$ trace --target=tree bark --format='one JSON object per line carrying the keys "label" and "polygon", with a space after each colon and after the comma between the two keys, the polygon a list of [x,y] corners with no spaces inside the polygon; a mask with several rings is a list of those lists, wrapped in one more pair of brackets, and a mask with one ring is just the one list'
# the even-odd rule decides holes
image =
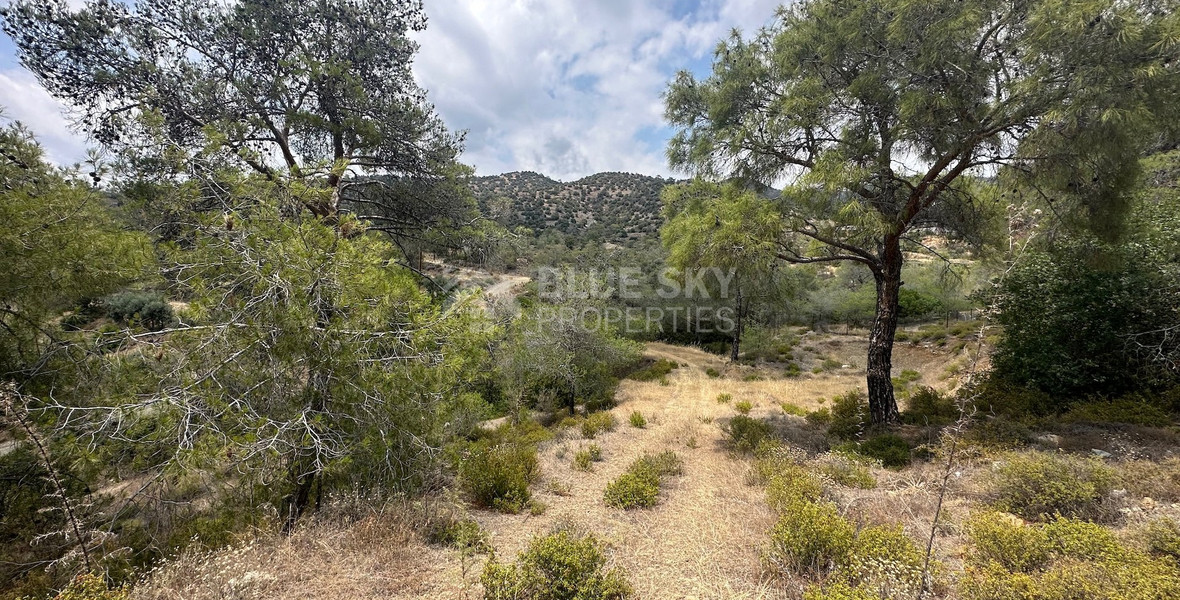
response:
{"label": "tree bark", "polygon": [[880,268],[874,272],[877,296],[876,313],[869,340],[866,374],[871,424],[878,425],[893,423],[900,419],[891,378],[892,352],[898,320],[902,257],[899,237],[891,234],[885,238],[882,250]]}
{"label": "tree bark", "polygon": [[740,354],[740,346],[743,324],[743,298],[739,287],[737,291],[736,306],[736,321],[734,330],[731,336],[731,362],[737,362]]}

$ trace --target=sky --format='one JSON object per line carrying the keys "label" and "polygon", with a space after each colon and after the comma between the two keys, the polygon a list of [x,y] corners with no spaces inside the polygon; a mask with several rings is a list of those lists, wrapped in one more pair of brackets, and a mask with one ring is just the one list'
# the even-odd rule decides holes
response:
{"label": "sky", "polygon": [[[769,22],[780,0],[423,0],[429,20],[426,31],[414,35],[421,47],[414,63],[415,76],[449,128],[468,132],[462,160],[482,175],[523,170],[535,171],[566,182],[601,171],[621,171],[663,176],[681,175],[669,170],[663,151],[673,132],[664,121],[662,93],[676,72],[685,68],[701,77],[709,73],[713,48],[735,27],[748,34]],[[32,75],[20,67],[11,41],[0,33],[0,105],[8,118],[20,120],[32,129],[54,162],[68,164],[84,159],[87,141],[72,130],[66,109],[47,94]]]}

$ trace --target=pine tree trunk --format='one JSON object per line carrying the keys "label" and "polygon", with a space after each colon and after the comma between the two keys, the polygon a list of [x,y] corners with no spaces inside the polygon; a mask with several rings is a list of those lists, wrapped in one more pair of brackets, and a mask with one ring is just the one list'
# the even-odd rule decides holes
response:
{"label": "pine tree trunk", "polygon": [[731,337],[731,361],[737,362],[740,354],[740,347],[743,323],[743,303],[740,287],[737,292],[736,305],[736,322],[734,330]]}
{"label": "pine tree trunk", "polygon": [[880,271],[875,273],[877,297],[876,313],[869,340],[867,364],[867,377],[869,410],[872,424],[878,425],[896,422],[900,418],[891,378],[891,365],[892,352],[898,321],[902,258],[899,237],[888,236],[884,244]]}

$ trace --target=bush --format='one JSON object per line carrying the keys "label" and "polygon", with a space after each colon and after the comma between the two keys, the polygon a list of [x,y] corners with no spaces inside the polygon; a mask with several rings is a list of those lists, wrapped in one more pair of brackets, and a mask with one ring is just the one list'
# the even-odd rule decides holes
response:
{"label": "bush", "polygon": [[127,600],[130,593],[128,589],[122,588],[111,589],[103,578],[94,574],[82,574],[73,579],[59,594],[55,596],[53,600]]}
{"label": "bush", "polygon": [[896,469],[908,465],[911,458],[911,446],[906,440],[894,434],[881,434],[859,443],[849,443],[843,444],[836,449],[841,451],[855,453],[879,461],[883,466]]}
{"label": "bush", "polygon": [[629,469],[607,485],[604,492],[604,501],[607,506],[624,509],[628,509],[655,506],[658,502],[660,484],[658,475],[654,471],[647,469]]}
{"label": "bush", "polygon": [[955,422],[960,416],[958,407],[951,396],[942,394],[930,387],[921,387],[910,395],[906,409],[901,414],[902,421],[907,424],[918,425],[944,426]]}
{"label": "bush", "polygon": [[425,532],[427,541],[433,544],[441,545],[465,552],[480,553],[490,553],[492,549],[489,536],[474,519],[467,518],[463,519],[444,518],[432,520],[428,525]]}
{"label": "bush", "polygon": [[536,447],[528,444],[506,443],[493,445],[485,441],[472,443],[460,462],[459,475],[461,485],[477,506],[515,514],[525,507],[531,498],[528,487],[539,474]]}
{"label": "bush", "polygon": [[721,376],[720,372],[715,369],[716,368],[708,367],[705,370],[706,375],[711,378],[718,378]]}
{"label": "bush", "polygon": [[1162,557],[1170,558],[1180,565],[1180,525],[1175,520],[1168,518],[1160,518],[1149,523],[1145,531],[1145,538],[1148,551],[1154,555]]}
{"label": "bush", "polygon": [[1097,524],[1063,518],[1041,525],[1025,525],[1011,516],[992,513],[975,516],[968,527],[969,538],[975,549],[961,589],[963,597],[969,600],[981,600],[999,598],[1062,600],[1098,598],[1171,598],[1180,596],[1180,571],[1175,564],[1121,546],[1110,531]]}
{"label": "bush", "polygon": [[633,380],[646,382],[657,381],[667,376],[673,370],[678,368],[679,364],[674,361],[663,359],[659,359],[648,365],[629,374],[628,378]]}
{"label": "bush", "polygon": [[577,451],[573,460],[573,465],[575,469],[582,471],[592,471],[592,463],[602,461],[602,452],[600,447],[596,444],[590,444],[587,448]]}
{"label": "bush", "polygon": [[488,562],[481,577],[485,600],[619,600],[631,597],[633,591],[622,573],[616,569],[606,570],[606,560],[599,541],[591,536],[580,537],[567,531],[558,531],[549,535],[532,540],[526,550],[519,555],[515,564],[504,565],[493,559]]}
{"label": "bush", "polygon": [[126,324],[137,324],[149,330],[155,331],[163,329],[171,323],[174,317],[171,307],[164,300],[162,296],[156,293],[141,291],[123,291],[104,298],[103,304],[109,317],[114,320]]}
{"label": "bush", "polygon": [[1173,419],[1169,412],[1142,398],[1133,396],[1114,400],[1102,400],[1085,402],[1075,405],[1060,417],[1062,422],[1071,423],[1083,422],[1094,423],[1121,423],[1153,427],[1166,427],[1172,423]]}
{"label": "bush", "polygon": [[876,590],[881,598],[915,598],[919,596],[922,588],[923,568],[925,564],[925,554],[904,531],[901,525],[869,527],[858,532],[846,562],[840,565],[840,572],[844,578],[862,588]]}
{"label": "bush", "polygon": [[609,412],[603,411],[589,414],[581,424],[581,431],[583,436],[588,439],[594,439],[600,432],[607,431],[614,431],[616,424],[615,416]]}
{"label": "bush", "polygon": [[720,404],[727,404],[732,401],[732,394],[726,393],[720,393],[717,398],[717,402]]}
{"label": "bush", "polygon": [[1026,446],[1033,441],[1034,437],[1030,429],[1022,424],[1004,417],[995,417],[972,423],[965,432],[964,440],[969,443],[986,448],[1011,449]]}
{"label": "bush", "polygon": [[734,407],[737,412],[743,415],[748,415],[753,408],[752,403],[747,400],[743,400],[736,403]]}
{"label": "bush", "polygon": [[804,591],[803,600],[880,600],[881,596],[876,592],[858,587],[853,587],[841,582],[836,582],[821,588],[817,586]]}
{"label": "bush", "polygon": [[1113,487],[1116,473],[1099,460],[1092,458],[1040,453],[1030,454],[1008,453],[994,471],[990,482],[994,503],[998,508],[1030,520],[1047,520],[1055,515],[1093,520],[1108,516],[1106,500]]}
{"label": "bush", "polygon": [[815,467],[817,471],[837,484],[862,489],[872,489],[876,487],[877,481],[865,465],[844,455],[834,453],[826,455],[816,461]]}
{"label": "bush", "polygon": [[838,438],[850,439],[860,436],[863,432],[869,420],[867,397],[861,390],[853,390],[843,395],[835,397],[832,402],[831,411],[831,422],[827,431]]}
{"label": "bush", "polygon": [[813,425],[826,426],[830,425],[832,422],[832,415],[830,409],[826,407],[815,410],[806,414],[805,418],[807,422]]}
{"label": "bush", "polygon": [[633,411],[630,416],[629,419],[631,425],[636,428],[646,428],[647,421],[640,411]]}
{"label": "bush", "polygon": [[682,474],[682,462],[674,452],[668,450],[656,455],[646,454],[634,461],[624,473],[607,485],[604,494],[604,501],[608,506],[625,509],[653,506],[657,504],[661,478]]}
{"label": "bush", "polygon": [[721,428],[726,436],[726,440],[730,448],[738,452],[753,452],[762,442],[770,437],[773,429],[767,422],[744,415],[735,415]]}
{"label": "bush", "polygon": [[791,362],[787,364],[784,370],[783,376],[787,378],[797,378],[801,376],[802,372],[800,365],[795,362]]}
{"label": "bush", "polygon": [[779,405],[784,413],[789,415],[803,417],[807,416],[807,411],[797,405],[791,403],[784,402]]}
{"label": "bush", "polygon": [[767,560],[779,569],[796,575],[813,576],[823,576],[836,566],[845,562],[852,548],[854,537],[854,526],[839,514],[836,505],[830,502],[811,502],[804,500],[796,500],[783,508],[780,518],[772,529]]}
{"label": "bush", "polygon": [[824,493],[824,486],[822,481],[813,473],[801,465],[793,464],[784,464],[766,478],[767,486],[766,493],[769,506],[779,512],[787,511],[801,501],[813,502],[821,499]]}

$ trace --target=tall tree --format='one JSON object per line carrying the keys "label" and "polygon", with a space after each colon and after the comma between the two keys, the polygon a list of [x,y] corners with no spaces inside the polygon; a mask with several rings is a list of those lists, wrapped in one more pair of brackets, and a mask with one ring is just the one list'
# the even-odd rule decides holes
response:
{"label": "tall tree", "polygon": [[922,250],[921,236],[928,232],[973,238],[979,214],[976,179],[1008,167],[1029,178],[1062,213],[1081,215],[1114,236],[1141,153],[1170,139],[1168,112],[1174,110],[1180,61],[1180,12],[1175,1],[958,0],[810,0],[779,9],[776,21],[748,40],[736,33],[718,45],[711,76],[701,81],[685,71],[678,74],[666,93],[666,117],[679,130],[668,146],[672,166],[713,178],[735,178],[764,186],[788,179],[792,184],[774,206],[783,221],[774,238],[779,259],[798,264],[853,260],[869,267],[876,281],[876,316],[870,332],[867,367],[870,409],[874,423],[892,422],[899,416],[890,377],[904,250]]}
{"label": "tall tree", "polygon": [[[92,0],[76,11],[64,0],[19,0],[0,11],[4,29],[15,42],[23,65],[32,71],[50,93],[80,111],[80,124],[101,143],[123,150],[165,157],[178,148],[199,154],[209,163],[244,166],[271,179],[288,177],[318,182],[332,191],[306,207],[321,218],[334,220],[350,187],[354,196],[391,205],[400,200],[395,192],[377,194],[392,181],[427,182],[444,181],[461,147],[462,136],[448,133],[412,77],[411,62],[418,46],[407,34],[425,29],[426,19],[420,0],[243,0],[223,3],[200,0],[139,0],[132,6],[108,0]],[[398,217],[418,221],[440,214],[437,205],[429,211],[407,210],[382,215],[392,228]],[[370,173],[387,177],[348,177]]]}

